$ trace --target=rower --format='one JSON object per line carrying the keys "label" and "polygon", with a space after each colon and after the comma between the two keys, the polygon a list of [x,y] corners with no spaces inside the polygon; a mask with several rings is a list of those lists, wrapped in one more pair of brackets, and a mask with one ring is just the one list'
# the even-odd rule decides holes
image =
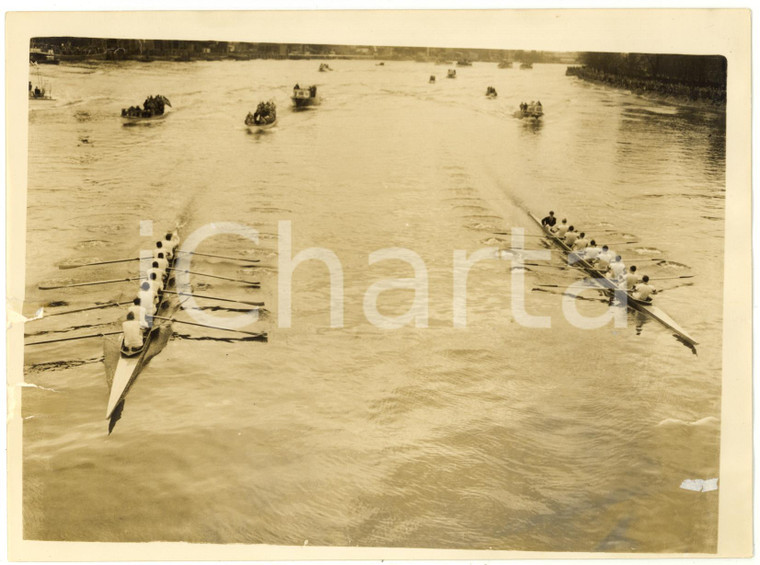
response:
{"label": "rower", "polygon": [[556,218],[554,215],[554,211],[550,211],[548,216],[544,217],[541,221],[542,226],[546,229],[550,230],[556,223]]}
{"label": "rower", "polygon": [[171,254],[169,250],[165,247],[163,241],[156,241],[156,247],[154,250],[154,258],[156,258],[159,253],[162,253],[167,260],[171,259]]}
{"label": "rower", "polygon": [[614,261],[609,265],[610,278],[616,281],[620,281],[625,273],[625,265],[622,261],[622,257],[619,255],[617,255]]}
{"label": "rower", "polygon": [[556,235],[561,238],[564,237],[569,228],[566,217],[565,219],[564,217],[561,221],[560,225],[556,227],[555,231],[554,229]]}
{"label": "rower", "polygon": [[650,302],[652,301],[652,295],[657,292],[655,288],[651,285],[649,285],[649,278],[647,275],[643,275],[641,283],[637,284],[632,293],[632,297],[637,300],[641,301]]}
{"label": "rower", "polygon": [[602,272],[606,272],[609,268],[611,261],[615,258],[612,252],[607,245],[603,245],[601,253],[598,255],[597,259],[596,268]]}
{"label": "rower", "polygon": [[153,292],[150,284],[148,281],[144,281],[141,285],[140,289],[138,292],[137,298],[140,300],[140,304],[146,309],[146,318],[150,318],[155,314],[157,297]]}
{"label": "rower", "polygon": [[146,319],[146,309],[142,306],[139,298],[135,298],[132,305],[128,309],[128,314],[132,313],[139,323],[141,328],[145,329],[149,327],[149,325]]}
{"label": "rower", "polygon": [[162,272],[167,272],[169,264],[167,260],[163,251],[159,251],[155,253],[154,263],[158,263],[158,267]]}
{"label": "rower", "polygon": [[177,247],[179,246],[179,238],[175,234],[171,232],[167,232],[163,245],[167,251],[168,257],[172,257],[175,255]]}
{"label": "rower", "polygon": [[596,242],[592,239],[589,244],[589,246],[585,248],[584,253],[584,258],[588,261],[596,261],[603,250],[597,246]]}
{"label": "rower", "polygon": [[624,288],[627,290],[631,290],[635,288],[638,283],[642,282],[642,277],[636,272],[638,268],[634,265],[629,267],[627,272],[623,275],[622,286]]}
{"label": "rower", "polygon": [[160,300],[160,297],[163,291],[163,283],[158,277],[157,273],[154,272],[149,275],[148,280],[149,285],[151,290],[156,297]]}
{"label": "rower", "polygon": [[574,244],[578,237],[578,233],[575,231],[574,226],[570,225],[563,239],[566,245],[571,248]]}
{"label": "rower", "polygon": [[123,347],[129,354],[139,350],[143,347],[143,336],[139,321],[135,319],[135,316],[133,312],[127,312],[126,321],[122,323],[123,339]]}
{"label": "rower", "polygon": [[165,279],[167,275],[166,268],[162,269],[159,262],[157,260],[153,260],[151,268],[150,267],[146,272],[148,278],[150,278],[152,273],[156,273],[157,277],[163,285]]}
{"label": "rower", "polygon": [[579,238],[573,243],[572,248],[576,253],[577,251],[579,255],[584,255],[583,251],[588,247],[589,241],[585,237],[585,232],[581,232]]}

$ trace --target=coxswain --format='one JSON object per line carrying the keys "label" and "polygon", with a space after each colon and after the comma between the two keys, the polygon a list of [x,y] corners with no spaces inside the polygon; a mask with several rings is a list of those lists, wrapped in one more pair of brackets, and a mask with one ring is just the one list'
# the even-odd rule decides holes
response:
{"label": "coxswain", "polygon": [[146,317],[146,309],[142,306],[139,298],[135,298],[132,305],[128,309],[128,313],[132,313],[140,325],[144,329],[149,327]]}
{"label": "coxswain", "polygon": [[556,218],[554,215],[554,211],[550,211],[548,216],[544,217],[541,221],[542,226],[546,229],[551,229],[556,223]]}
{"label": "coxswain", "polygon": [[575,231],[574,226],[570,225],[563,239],[566,245],[571,248],[574,244],[578,237],[578,233]]}
{"label": "coxswain", "polygon": [[560,223],[556,228],[554,231],[558,238],[563,238],[568,230],[569,227],[567,223],[567,219],[563,218]]}
{"label": "coxswain", "polygon": [[126,321],[122,323],[123,339],[123,348],[130,353],[140,350],[143,345],[143,336],[141,327],[139,321],[135,319],[135,316],[133,312],[127,312]]}
{"label": "coxswain", "polygon": [[627,290],[631,290],[635,288],[638,283],[642,282],[642,277],[636,272],[637,268],[634,264],[628,268],[627,272],[623,276],[622,283],[622,287]]}
{"label": "coxswain", "polygon": [[652,295],[657,292],[653,286],[649,284],[649,277],[646,275],[644,275],[641,282],[637,284],[632,293],[632,297],[637,300],[641,301],[650,302],[652,301]]}
{"label": "coxswain", "polygon": [[623,276],[625,272],[625,266],[620,255],[617,255],[614,260],[609,266],[610,278],[616,281],[621,281]]}

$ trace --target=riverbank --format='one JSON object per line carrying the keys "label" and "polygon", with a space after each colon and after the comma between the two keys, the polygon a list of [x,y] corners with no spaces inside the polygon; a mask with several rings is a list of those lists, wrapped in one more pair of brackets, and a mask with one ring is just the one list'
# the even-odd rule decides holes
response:
{"label": "riverbank", "polygon": [[597,70],[584,66],[571,66],[566,69],[566,76],[574,76],[587,81],[628,90],[634,94],[676,104],[689,105],[724,110],[726,103],[726,92],[725,88],[692,85],[678,82],[668,82],[660,80],[629,77]]}

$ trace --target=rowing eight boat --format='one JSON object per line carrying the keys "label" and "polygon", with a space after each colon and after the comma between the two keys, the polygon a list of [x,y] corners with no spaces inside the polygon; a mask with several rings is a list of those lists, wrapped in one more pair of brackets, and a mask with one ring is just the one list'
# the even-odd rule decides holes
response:
{"label": "rowing eight boat", "polygon": [[[574,260],[573,264],[581,268],[589,274],[597,283],[601,285],[608,294],[615,295],[626,294],[628,308],[636,310],[654,319],[672,331],[675,336],[693,348],[698,342],[682,328],[667,314],[659,308],[650,303],[637,300],[630,293],[623,290],[613,281],[605,277],[603,273],[586,260],[582,259]],[[546,230],[538,217],[529,212],[529,216],[534,220],[544,233],[546,238],[568,255],[572,250],[564,241]]]}
{"label": "rowing eight boat", "polygon": [[[171,336],[171,322],[157,321],[150,329],[145,336],[142,348],[134,354],[127,354],[123,348],[123,335],[118,341],[118,357],[110,379],[111,383],[106,414],[106,419],[110,420],[109,432],[120,417],[125,397],[139,374],[151,358],[161,350]],[[180,303],[177,297],[166,292],[155,313],[168,318],[179,308]],[[115,357],[116,349],[112,340],[107,340],[104,344],[105,359],[109,361]],[[167,279],[166,291],[174,287],[174,277],[170,274]],[[173,237],[177,237],[176,230]]]}

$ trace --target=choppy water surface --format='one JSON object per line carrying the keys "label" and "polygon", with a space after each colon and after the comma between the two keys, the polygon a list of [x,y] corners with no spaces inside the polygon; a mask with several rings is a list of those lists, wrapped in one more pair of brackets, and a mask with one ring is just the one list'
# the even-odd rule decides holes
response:
{"label": "choppy water surface", "polygon": [[[267,302],[263,318],[252,330],[269,331],[269,343],[209,340],[230,335],[176,324],[176,337],[139,377],[113,435],[106,435],[106,389],[100,339],[26,348],[24,402],[24,534],[29,539],[243,543],[608,551],[715,551],[718,492],[696,493],[678,488],[684,479],[718,477],[720,410],[725,143],[723,114],[662,104],[564,76],[563,65],[537,65],[529,72],[479,62],[446,81],[445,67],[409,62],[334,61],[332,73],[317,73],[318,62],[249,61],[245,62],[120,64],[43,69],[57,100],[30,107],[26,314],[54,300],[74,308],[133,296],[135,283],[53,291],[37,290],[40,281],[120,278],[135,273],[134,262],[59,272],[60,261],[130,257],[154,240],[140,234],[140,220],[153,220],[157,233],[181,222],[184,236],[211,222],[237,222],[260,231],[259,247],[238,236],[219,236],[202,244],[206,252],[261,258],[260,269],[220,260],[194,260],[196,270],[262,282],[261,290],[217,279],[193,279],[207,294]],[[509,237],[493,235],[517,226],[538,235],[526,212],[551,209],[594,235],[639,243],[615,246],[629,263],[638,261],[652,277],[694,275],[694,279],[659,281],[658,304],[701,342],[696,356],[659,324],[630,315],[627,329],[578,330],[563,319],[561,287],[579,279],[576,271],[534,267],[525,274],[528,312],[552,317],[552,329],[526,329],[511,315],[511,263],[487,259],[473,267],[468,280],[467,328],[455,328],[452,319],[452,253],[509,244]],[[430,291],[427,328],[380,329],[368,322],[363,309],[364,292],[377,280],[413,276],[412,266],[399,260],[369,264],[369,253],[388,247],[409,248],[425,261]],[[320,262],[303,263],[293,274],[292,328],[277,327],[278,223],[291,221],[293,254],[310,247],[330,248],[343,264],[344,327],[330,328],[328,274]],[[81,325],[80,333],[115,330],[118,311],[107,309],[35,322],[26,328],[40,339],[64,335],[50,332]],[[125,128],[117,113],[149,94],[166,94],[175,108],[164,120]],[[258,136],[247,131],[242,119],[259,101],[272,98],[279,104],[279,126]],[[325,102],[315,111],[292,112],[287,96],[295,82],[318,84]],[[412,306],[412,291],[396,290],[381,294],[378,309],[388,316],[404,314]],[[547,114],[538,125],[511,117],[518,103],[540,98]],[[579,310],[598,315],[605,304],[582,300]],[[488,84],[500,93],[495,101],[484,98]],[[526,238],[529,248],[541,249],[538,238]]]}

